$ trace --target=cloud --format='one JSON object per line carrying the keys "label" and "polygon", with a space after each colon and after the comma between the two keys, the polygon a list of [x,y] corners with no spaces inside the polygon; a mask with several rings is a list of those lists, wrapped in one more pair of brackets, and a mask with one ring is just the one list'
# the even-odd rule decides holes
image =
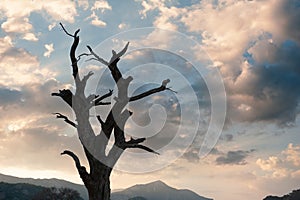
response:
{"label": "cloud", "polygon": [[299,10],[300,10],[299,6],[299,2],[296,0],[287,0],[285,1],[281,1],[281,5],[276,9],[278,9],[276,13],[277,15],[279,12],[280,16],[280,19],[282,27],[283,33],[285,35],[289,38],[293,39],[299,42],[300,42],[300,37],[298,33],[299,33],[300,29],[300,14]]}
{"label": "cloud", "polygon": [[53,24],[48,25],[48,30],[50,31],[57,25],[56,22],[51,23]]}
{"label": "cloud", "polygon": [[118,25],[118,28],[122,30],[128,28],[129,26],[129,25],[125,23],[122,23]]}
{"label": "cloud", "polygon": [[23,38],[24,40],[33,41],[38,41],[38,38],[32,33],[26,33]]}
{"label": "cloud", "polygon": [[87,19],[92,19],[90,23],[91,24],[95,26],[101,27],[105,27],[107,24],[107,23],[100,19],[98,15],[96,13],[97,9],[98,11],[99,9],[102,14],[107,10],[112,10],[112,8],[107,1],[103,0],[99,1],[95,1],[94,4],[91,9],[92,13]]}
{"label": "cloud", "polygon": [[[35,118],[31,115],[30,118],[24,117],[22,122],[15,119],[15,121],[11,121],[6,130],[0,129],[1,153],[1,168],[5,168],[13,166],[20,169],[24,168],[36,170],[59,170],[66,171],[73,167],[67,160],[60,157],[60,153],[65,149],[69,149],[70,148],[76,151],[76,149],[81,149],[80,144],[77,137],[69,134],[65,134],[65,132],[73,132],[60,125],[57,123],[46,123],[51,120],[47,117],[41,117]],[[12,149],[11,146],[18,147]],[[80,156],[83,156],[80,151]]]}
{"label": "cloud", "polygon": [[300,46],[293,41],[286,41],[279,45],[275,45],[265,40],[260,40],[250,48],[247,51],[251,56],[242,66],[240,75],[234,80],[227,81],[227,90],[229,93],[229,113],[232,119],[240,121],[273,121],[280,125],[287,125],[290,123],[294,122],[298,113],[297,108],[300,96],[298,89],[293,86],[300,84],[300,75],[298,67],[300,63],[299,59],[300,53],[299,54]]}
{"label": "cloud", "polygon": [[95,10],[101,10],[101,12],[104,12],[106,10],[111,10],[112,8],[107,1],[103,0],[99,0],[101,1],[96,1],[92,7],[91,9],[92,11]]}
{"label": "cloud", "polygon": [[294,166],[299,167],[300,165],[300,147],[299,145],[295,146],[291,143],[290,143],[285,151],[281,152],[286,156],[286,161],[291,162]]}
{"label": "cloud", "polygon": [[33,27],[32,26],[29,22],[29,18],[8,18],[5,22],[1,24],[1,28],[7,33],[26,33],[32,30]]}
{"label": "cloud", "polygon": [[91,24],[95,26],[104,27],[106,26],[106,22],[103,21],[99,19],[99,18],[93,10],[92,14],[87,18],[91,18],[92,19],[90,23]]}
{"label": "cloud", "polygon": [[[61,112],[67,115],[72,119],[73,117],[68,107],[61,99],[50,96],[51,92],[67,87],[67,85],[63,85],[54,79],[50,79],[41,83],[30,83],[20,86],[18,90],[1,87],[0,92],[0,137],[1,159],[1,169],[13,166],[20,169],[21,168],[47,170],[63,170],[67,171],[74,166],[67,163],[69,159],[62,159],[59,153],[66,148],[79,149],[80,156],[82,156],[81,148],[75,130],[62,121],[57,119],[50,113],[57,112]],[[46,154],[47,160],[44,159]]]}
{"label": "cloud", "polygon": [[2,30],[11,36],[15,37],[21,34],[23,39],[33,41],[37,41],[37,38],[33,35],[34,28],[31,23],[29,19],[31,13],[44,11],[48,14],[42,16],[49,20],[74,22],[74,18],[77,14],[76,8],[76,4],[72,1],[68,0],[58,0],[43,2],[45,1],[23,1],[13,0],[9,1],[5,1],[1,2],[0,9],[1,12],[4,17],[5,21],[1,25]]}
{"label": "cloud", "polygon": [[269,172],[266,174],[266,178],[276,179],[289,178],[299,178],[300,154],[300,146],[298,145],[294,146],[291,142],[283,152],[277,156],[270,156],[269,158],[265,159],[260,158],[256,160],[256,164],[264,171]]}
{"label": "cloud", "polygon": [[83,0],[75,2],[77,3],[79,7],[81,7],[85,10],[87,10],[89,7],[89,1],[87,0]]}
{"label": "cloud", "polygon": [[0,75],[0,85],[13,88],[13,87],[17,87],[31,83],[44,82],[49,79],[55,76],[55,73],[51,71],[46,68],[40,68],[39,63],[37,57],[32,55],[27,51],[25,49],[19,48],[14,47],[12,41],[10,37],[6,36],[6,37],[0,39],[2,43],[0,47],[0,68],[2,73]]}
{"label": "cloud", "polygon": [[155,0],[153,1],[142,1],[141,6],[142,4],[143,8],[140,12],[139,10],[140,15],[142,15],[142,18],[146,18],[148,13],[151,12],[158,10],[158,14],[153,23],[154,26],[162,29],[173,30],[177,30],[177,26],[175,22],[172,21],[177,18],[181,13],[186,12],[186,9],[182,8],[178,8],[173,6],[169,7],[167,6],[165,1],[161,1]]}
{"label": "cloud", "polygon": [[45,51],[43,55],[44,55],[44,56],[49,58],[51,54],[54,50],[53,43],[49,44],[45,44],[44,47],[45,47],[47,51]]}
{"label": "cloud", "polygon": [[225,154],[227,155],[217,157],[216,160],[216,164],[219,165],[229,164],[232,165],[245,165],[247,163],[245,159],[245,158],[249,156],[250,153],[254,151],[255,150],[246,151],[240,150],[236,150],[238,151],[229,151]]}
{"label": "cloud", "polygon": [[[187,8],[189,12],[184,12],[178,19],[192,32],[201,35],[201,39],[202,45],[219,69],[222,75],[226,88],[228,100],[228,117],[227,121],[252,122],[273,122],[283,126],[288,126],[293,124],[298,114],[299,92],[294,86],[300,84],[299,67],[299,37],[295,33],[300,29],[298,25],[300,9],[298,2],[293,0],[284,1],[269,0],[271,1],[222,1],[214,2],[206,0]],[[242,9],[244,14],[239,13]]]}
{"label": "cloud", "polygon": [[22,100],[21,99],[22,94],[19,90],[15,90],[6,88],[1,88],[0,86],[0,107],[3,106],[7,105],[8,104],[15,103]]}

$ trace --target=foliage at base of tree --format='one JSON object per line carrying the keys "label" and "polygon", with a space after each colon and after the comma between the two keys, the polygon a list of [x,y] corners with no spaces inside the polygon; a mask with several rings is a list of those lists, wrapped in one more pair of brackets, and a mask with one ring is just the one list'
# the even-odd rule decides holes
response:
{"label": "foliage at base of tree", "polygon": [[46,188],[35,195],[32,199],[33,200],[82,200],[82,199],[77,191],[67,188],[58,188],[53,187],[49,188]]}
{"label": "foliage at base of tree", "polygon": [[35,194],[41,192],[41,191],[46,188],[39,186],[37,186],[29,184],[22,183],[12,184],[1,182],[0,185],[0,199],[3,200],[31,200]]}
{"label": "foliage at base of tree", "polygon": [[77,191],[67,188],[47,188],[40,186],[39,186],[23,183],[9,184],[11,183],[0,182],[0,199],[3,200],[83,200]]}

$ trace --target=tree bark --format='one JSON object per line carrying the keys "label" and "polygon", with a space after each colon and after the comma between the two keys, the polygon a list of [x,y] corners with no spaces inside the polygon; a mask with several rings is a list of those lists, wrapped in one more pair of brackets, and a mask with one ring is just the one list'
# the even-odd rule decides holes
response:
{"label": "tree bark", "polygon": [[[131,77],[123,78],[122,74],[118,68],[117,64],[123,54],[124,55],[128,47],[129,43],[118,53],[112,51],[113,55],[109,62],[106,61],[96,54],[91,47],[87,46],[90,53],[85,53],[81,54],[76,58],[76,50],[79,43],[79,29],[72,35],[60,24],[65,33],[69,36],[73,37],[73,43],[71,47],[70,54],[72,73],[75,83],[76,89],[74,94],[68,89],[61,90],[57,93],[52,93],[52,96],[60,96],[72,109],[76,116],[76,123],[72,121],[66,116],[58,112],[54,113],[57,118],[64,119],[65,122],[77,129],[78,135],[83,147],[90,168],[89,172],[81,165],[78,157],[72,151],[66,150],[60,154],[70,156],[74,162],[81,179],[88,191],[89,200],[110,200],[111,189],[110,188],[110,176],[114,166],[126,148],[138,148],[153,153],[159,154],[150,148],[140,144],[146,140],[146,138],[141,138],[126,140],[124,130],[125,123],[132,114],[132,112],[126,109],[126,105],[131,101],[135,101],[156,93],[169,89],[165,86],[171,81],[168,79],[163,81],[161,86],[132,97],[128,97],[128,87],[133,78]],[[79,58],[83,56],[93,56],[92,60],[98,61],[107,66],[111,72],[112,77],[117,85],[118,93],[114,98],[116,100],[105,120],[102,120],[100,116],[97,116],[101,126],[101,130],[100,134],[96,135],[90,122],[90,110],[93,106],[108,105],[111,103],[101,101],[112,95],[112,90],[102,96],[93,94],[86,96],[84,92],[87,80],[94,73],[90,72],[81,79],[79,75],[78,65]],[[114,134],[115,142],[112,148],[106,156],[105,150],[112,133]]]}
{"label": "tree bark", "polygon": [[111,191],[110,186],[110,180],[111,168],[108,167],[100,163],[95,166],[97,172],[94,173],[96,174],[93,174],[90,184],[85,185],[88,191],[89,199],[90,200],[110,200],[110,195]]}

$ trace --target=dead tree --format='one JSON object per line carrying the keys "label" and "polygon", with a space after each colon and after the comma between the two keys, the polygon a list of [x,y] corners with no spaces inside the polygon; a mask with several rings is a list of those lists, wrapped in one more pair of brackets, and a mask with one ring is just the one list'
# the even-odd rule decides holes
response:
{"label": "dead tree", "polygon": [[[160,87],[155,88],[134,96],[128,97],[128,88],[130,83],[133,79],[131,76],[124,78],[117,65],[121,57],[126,53],[129,43],[117,54],[113,49],[110,61],[106,61],[94,52],[90,46],[87,46],[88,52],[76,56],[76,52],[79,42],[79,29],[72,35],[60,24],[65,34],[73,38],[73,43],[70,50],[70,57],[72,69],[72,73],[76,88],[74,93],[67,89],[59,90],[59,93],[52,93],[52,96],[58,96],[64,100],[71,108],[75,112],[76,123],[71,120],[66,116],[60,113],[55,113],[57,118],[62,118],[67,123],[76,129],[86,157],[89,165],[89,172],[85,167],[81,165],[79,158],[72,151],[66,150],[60,154],[70,156],[74,161],[78,172],[84,184],[87,189],[90,200],[110,200],[110,175],[114,166],[124,150],[128,148],[138,148],[149,152],[159,154],[147,146],[141,144],[147,138],[139,138],[126,140],[124,131],[124,127],[126,122],[133,113],[126,108],[129,102],[135,101],[165,90],[168,90],[167,85],[170,82],[169,79],[163,81]],[[112,77],[116,84],[118,90],[113,103],[104,101],[107,98],[112,96],[113,92],[112,89],[102,96],[97,94],[85,95],[85,89],[88,78],[94,74],[91,72],[81,78],[79,73],[78,62],[82,56],[90,56],[90,60],[95,60],[106,66],[110,70]],[[101,129],[100,133],[96,134],[95,133],[90,122],[90,109],[96,106],[104,106],[113,104],[104,121],[101,116],[97,116]],[[105,153],[108,143],[113,132],[115,140],[113,146],[108,153]]]}

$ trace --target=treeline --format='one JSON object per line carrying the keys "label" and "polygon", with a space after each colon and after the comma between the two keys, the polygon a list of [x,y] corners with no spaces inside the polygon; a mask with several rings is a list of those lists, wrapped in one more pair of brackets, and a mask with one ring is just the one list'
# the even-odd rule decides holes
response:
{"label": "treeline", "polygon": [[0,200],[84,200],[80,196],[78,192],[72,189],[66,188],[54,188],[56,187],[49,188],[23,183],[9,184],[11,183],[0,182]]}

